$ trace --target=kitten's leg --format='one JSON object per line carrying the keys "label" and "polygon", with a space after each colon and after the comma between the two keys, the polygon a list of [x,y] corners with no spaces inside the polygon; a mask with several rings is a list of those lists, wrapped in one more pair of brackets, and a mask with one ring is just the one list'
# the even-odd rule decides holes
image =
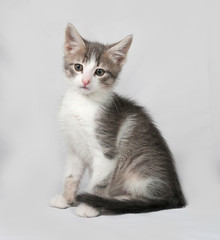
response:
{"label": "kitten's leg", "polygon": [[67,164],[65,173],[64,186],[64,191],[62,195],[58,195],[51,199],[50,204],[51,207],[55,207],[63,209],[73,205],[74,201],[78,188],[81,179],[85,169],[85,162],[77,157],[74,153],[69,153],[67,159]]}
{"label": "kitten's leg", "polygon": [[101,192],[104,189],[102,188],[107,187],[110,177],[114,170],[116,165],[116,160],[111,159],[111,160],[104,157],[100,158],[96,158],[92,166],[91,174],[91,178],[87,187],[87,192],[92,193],[96,193],[98,196],[97,188],[100,188]]}
{"label": "kitten's leg", "polygon": [[[114,170],[115,166],[115,160],[111,160],[104,158],[96,158],[92,166],[91,178],[89,183],[87,187],[87,191],[90,193],[98,195],[103,195],[103,193],[108,184],[108,179],[111,175]],[[76,212],[76,214],[81,217],[95,217],[99,215],[100,213],[98,210],[92,207],[87,205],[87,204],[82,203],[77,207]]]}

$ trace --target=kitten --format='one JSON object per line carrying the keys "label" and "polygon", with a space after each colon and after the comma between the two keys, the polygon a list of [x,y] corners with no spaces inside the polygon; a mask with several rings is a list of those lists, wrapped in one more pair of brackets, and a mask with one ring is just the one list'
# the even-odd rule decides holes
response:
{"label": "kitten", "polygon": [[[59,208],[67,208],[75,203],[79,203],[75,213],[82,217],[94,217],[104,212],[109,212],[118,214],[148,212],[181,207],[185,206],[185,201],[175,169],[172,155],[165,141],[145,110],[134,102],[118,95],[112,91],[124,63],[132,41],[132,35],[128,36],[121,41],[111,45],[105,45],[95,42],[89,42],[81,37],[73,25],[68,24],[65,35],[64,54],[64,67],[68,82],[68,88],[62,102],[60,114],[60,121],[67,148],[67,166],[65,176],[65,185],[63,194],[52,199],[51,206]],[[77,195],[79,183],[86,169],[89,169],[90,179],[86,193]]]}

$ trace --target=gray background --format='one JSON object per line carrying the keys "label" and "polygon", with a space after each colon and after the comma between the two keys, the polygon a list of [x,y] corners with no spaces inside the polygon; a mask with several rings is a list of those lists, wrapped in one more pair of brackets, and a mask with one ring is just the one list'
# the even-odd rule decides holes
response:
{"label": "gray background", "polygon": [[[0,239],[7,239],[85,239],[89,237],[99,239],[133,239],[137,237],[145,239],[195,239],[204,237],[208,239],[219,239],[219,216],[220,130],[220,111],[219,107],[220,71],[220,1],[170,1],[127,1],[123,0],[101,1],[97,0],[89,1],[64,0],[56,1],[1,0],[0,5],[0,213]],[[178,171],[189,205],[186,209],[165,211],[159,213],[117,216],[104,216],[94,219],[82,219],[75,216],[73,208],[62,211],[48,207],[49,198],[61,191],[65,156],[64,146],[60,132],[57,117],[60,101],[65,89],[64,75],[62,65],[64,33],[67,22],[74,24],[82,36],[90,40],[112,43],[120,40],[130,33],[134,34],[134,40],[128,56],[128,60],[121,75],[116,91],[126,96],[132,97],[149,110],[168,142],[175,156]]]}

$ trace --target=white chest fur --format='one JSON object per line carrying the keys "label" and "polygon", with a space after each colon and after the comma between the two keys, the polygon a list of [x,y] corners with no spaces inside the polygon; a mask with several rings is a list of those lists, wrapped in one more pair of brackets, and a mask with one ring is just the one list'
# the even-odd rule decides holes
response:
{"label": "white chest fur", "polygon": [[96,151],[100,151],[100,146],[96,138],[95,127],[96,129],[96,124],[95,120],[98,113],[100,107],[98,103],[92,101],[86,96],[79,94],[75,94],[72,92],[67,92],[64,97],[61,107],[60,114],[60,120],[61,126],[67,146],[71,150],[75,152],[80,157],[87,161],[93,156]]}

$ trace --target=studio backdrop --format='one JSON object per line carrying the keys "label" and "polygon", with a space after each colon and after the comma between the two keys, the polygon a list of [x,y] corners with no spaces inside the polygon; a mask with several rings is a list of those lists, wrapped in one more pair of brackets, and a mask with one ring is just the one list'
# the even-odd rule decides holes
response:
{"label": "studio backdrop", "polygon": [[[162,1],[131,1],[121,0],[101,1],[97,0],[87,1],[64,0],[60,1],[2,0],[0,4],[0,213],[0,237],[14,236],[14,239],[25,239],[17,237],[50,235],[65,236],[81,239],[91,233],[103,239],[101,233],[108,230],[108,218],[102,217],[97,228],[97,222],[87,222],[73,215],[74,210],[59,211],[49,208],[49,199],[61,191],[65,157],[65,149],[58,121],[59,106],[66,87],[63,66],[63,54],[64,32],[67,24],[71,22],[85,39],[107,43],[115,43],[130,34],[134,34],[134,40],[128,55],[127,61],[119,78],[115,91],[136,101],[147,109],[166,139],[174,155],[177,169],[188,203],[188,209],[196,209],[198,219],[217,219],[219,210],[220,140],[220,94],[220,1],[176,1],[172,0]],[[133,216],[122,216],[126,224],[117,216],[119,236],[112,230],[107,237],[122,239],[126,236],[135,237],[135,229],[139,229],[140,236],[152,236],[160,233],[156,229],[161,225],[161,234],[166,237],[176,233],[169,225],[169,217],[166,224],[153,222],[149,215],[134,216],[138,224],[133,226]],[[114,221],[111,220],[110,229],[113,229]],[[147,228],[146,218],[151,227]],[[129,228],[129,220],[134,228]]]}

